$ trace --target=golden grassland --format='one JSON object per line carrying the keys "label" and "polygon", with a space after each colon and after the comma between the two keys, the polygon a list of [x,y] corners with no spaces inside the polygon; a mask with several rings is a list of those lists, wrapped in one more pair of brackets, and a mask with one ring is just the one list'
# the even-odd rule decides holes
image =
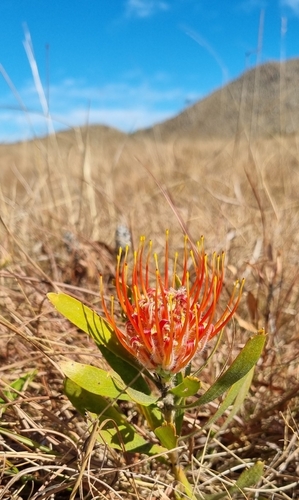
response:
{"label": "golden grassland", "polygon": [[[88,440],[90,434],[87,421],[75,411],[62,392],[63,378],[58,363],[64,356],[83,362],[101,366],[103,362],[92,341],[56,313],[46,298],[46,292],[59,290],[71,294],[100,312],[98,274],[102,273],[110,293],[112,289],[115,266],[115,229],[123,223],[131,230],[133,246],[137,247],[140,235],[151,238],[158,252],[163,248],[165,229],[170,229],[172,251],[182,248],[184,230],[195,240],[204,234],[207,253],[226,251],[226,277],[223,298],[225,302],[237,278],[246,277],[245,291],[235,319],[225,330],[220,345],[202,376],[203,387],[208,387],[237,354],[248,338],[260,328],[265,328],[267,335],[266,347],[256,369],[250,392],[242,409],[226,427],[226,415],[214,424],[209,435],[199,429],[217,407],[216,402],[186,416],[186,429],[199,428],[198,436],[187,442],[179,453],[197,497],[230,498],[225,492],[246,466],[260,459],[265,462],[264,478],[253,489],[235,493],[233,498],[286,499],[299,497],[299,438],[298,434],[299,278],[298,262],[299,242],[299,136],[293,135],[249,140],[245,134],[233,139],[189,139],[183,136],[163,141],[145,134],[128,135],[103,127],[89,127],[26,143],[0,146],[0,395],[6,402],[0,410],[0,499],[129,498],[173,498],[173,479],[169,470],[158,461],[141,456],[117,453]],[[34,375],[14,398],[6,392],[9,385],[31,371]],[[140,415],[128,407],[127,412],[145,435],[147,431]],[[70,492],[81,471],[80,486],[72,498]],[[197,360],[200,365],[212,348],[212,344]],[[89,462],[83,466],[86,450]]]}

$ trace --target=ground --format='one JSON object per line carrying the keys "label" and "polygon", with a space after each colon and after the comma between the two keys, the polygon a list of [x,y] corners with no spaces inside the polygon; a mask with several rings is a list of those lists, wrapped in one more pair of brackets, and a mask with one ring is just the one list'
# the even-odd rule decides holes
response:
{"label": "ground", "polygon": [[[1,399],[0,450],[1,462],[0,499],[93,498],[174,498],[174,479],[167,463],[143,455],[116,452],[97,443],[90,418],[78,413],[64,395],[60,360],[67,358],[99,366],[106,366],[93,341],[57,313],[46,297],[47,292],[61,291],[78,298],[101,314],[98,276],[102,274],[108,295],[114,292],[116,254],[115,233],[121,224],[131,233],[132,247],[137,248],[140,235],[152,240],[159,255],[163,249],[166,228],[170,231],[171,249],[182,251],[185,232],[194,242],[204,234],[206,253],[226,251],[226,273],[222,308],[237,279],[246,279],[242,300],[234,319],[224,331],[220,344],[200,376],[203,388],[207,388],[236,356],[250,336],[264,327],[267,337],[266,346],[258,362],[248,396],[237,414],[228,422],[229,410],[206,431],[200,429],[218,407],[220,400],[185,415],[185,432],[196,429],[195,435],[182,443],[180,458],[197,498],[297,498],[299,494],[298,373],[299,333],[298,329],[299,163],[297,134],[249,140],[246,134],[231,138],[190,139],[178,136],[163,142],[146,134],[129,136],[100,127],[79,130],[33,142],[0,147],[0,235],[0,395]],[[244,469],[259,461],[264,461],[263,477],[252,488],[226,493]],[[136,409],[124,405],[123,410],[148,439],[153,439]],[[195,359],[195,366],[200,367],[212,350],[213,344]]]}

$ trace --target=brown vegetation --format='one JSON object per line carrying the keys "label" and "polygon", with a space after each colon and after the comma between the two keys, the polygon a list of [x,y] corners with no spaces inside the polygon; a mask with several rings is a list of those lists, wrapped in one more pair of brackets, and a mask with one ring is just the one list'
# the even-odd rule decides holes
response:
{"label": "brown vegetation", "polygon": [[[0,499],[19,498],[25,499],[68,498],[81,470],[77,498],[172,498],[172,479],[168,470],[156,460],[116,453],[101,447],[91,439],[87,421],[76,412],[62,394],[63,378],[57,363],[64,356],[101,366],[101,357],[90,340],[56,313],[46,299],[47,291],[61,290],[81,299],[88,305],[99,310],[98,273],[103,273],[108,287],[112,290],[115,256],[115,230],[119,224],[126,224],[132,234],[133,245],[137,244],[140,234],[153,239],[158,247],[164,242],[165,229],[170,228],[172,248],[182,248],[182,224],[194,240],[204,234],[207,252],[226,250],[226,296],[236,278],[246,277],[245,292],[236,319],[225,332],[220,347],[202,376],[204,387],[211,383],[257,329],[264,328],[268,334],[267,346],[258,364],[250,393],[242,410],[227,426],[222,428],[223,420],[214,424],[211,437],[201,433],[180,452],[199,498],[223,492],[248,463],[265,460],[265,476],[255,491],[246,491],[246,498],[294,498],[298,497],[299,447],[298,429],[299,283],[298,257],[299,239],[299,138],[295,112],[291,121],[294,133],[284,136],[276,124],[261,137],[250,135],[247,119],[240,125],[242,133],[237,133],[232,119],[229,133],[212,135],[214,125],[224,130],[222,124],[229,118],[218,115],[219,122],[209,122],[204,139],[193,130],[189,138],[173,120],[164,140],[145,132],[129,136],[103,127],[90,127],[23,144],[0,146],[0,397],[7,402],[1,406],[0,443]],[[215,405],[209,405],[199,414],[189,414],[186,424],[189,428],[200,427],[215,409]],[[7,391],[8,385],[29,373],[34,373],[22,390]],[[267,65],[273,81],[277,65]],[[142,429],[141,415],[132,414]],[[86,452],[91,460],[83,467]],[[244,493],[236,493],[234,498],[244,498]],[[260,128],[266,123],[258,118]]]}

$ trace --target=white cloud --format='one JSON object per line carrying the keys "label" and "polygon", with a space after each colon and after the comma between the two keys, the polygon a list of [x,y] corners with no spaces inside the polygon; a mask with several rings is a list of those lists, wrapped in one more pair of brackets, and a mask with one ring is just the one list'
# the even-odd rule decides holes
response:
{"label": "white cloud", "polygon": [[50,100],[62,98],[65,102],[66,96],[69,98],[84,100],[93,104],[110,102],[111,103],[122,102],[124,101],[133,103],[137,101],[151,103],[165,102],[173,101],[177,99],[181,99],[184,93],[181,88],[163,89],[155,88],[148,82],[141,82],[135,85],[123,82],[107,84],[103,86],[83,86],[78,82],[68,86],[64,81],[57,86],[50,87]]}
{"label": "white cloud", "polygon": [[[54,113],[51,117],[51,124],[54,130],[58,131],[80,126],[100,124],[120,129],[128,132],[132,132],[137,129],[148,127],[155,123],[163,121],[169,118],[174,114],[172,110],[165,111],[143,108],[141,105],[134,108],[112,108],[90,109],[82,107],[71,108],[59,113]],[[48,124],[46,118],[41,115],[30,113],[30,120],[32,127],[29,126],[27,118],[24,114],[3,112],[0,109],[0,142],[15,142],[21,140],[26,140],[38,136],[46,135],[48,131]]]}
{"label": "white cloud", "polygon": [[285,7],[289,7],[290,9],[294,11],[294,13],[299,15],[299,0],[281,0],[281,5]]}
{"label": "white cloud", "polygon": [[[178,87],[171,87],[171,81],[161,81],[161,75],[153,75],[149,80],[141,77],[135,81],[129,81],[125,78],[118,82],[105,84],[101,86],[89,85],[82,80],[67,79],[50,86],[49,104],[52,121],[55,130],[89,124],[102,124],[114,127],[126,132],[131,132],[137,129],[151,126],[175,115],[188,103],[193,102],[200,97],[198,92],[187,91]],[[21,139],[26,139],[35,135],[45,135],[51,128],[47,119],[42,112],[40,103],[34,85],[30,83],[18,90],[27,113],[16,107],[12,95],[2,96],[0,103],[0,141],[11,142]]]}
{"label": "white cloud", "polygon": [[153,15],[160,10],[164,11],[169,9],[169,5],[165,2],[161,0],[127,0],[126,7],[126,15],[129,17],[135,17],[144,18],[149,17]]}
{"label": "white cloud", "polygon": [[9,110],[0,109],[0,142],[16,142],[22,140],[27,140],[39,135],[45,135],[48,129],[45,117],[41,114],[21,111],[17,109]]}
{"label": "white cloud", "polygon": [[77,126],[89,124],[101,124],[106,125],[130,132],[132,132],[137,129],[148,127],[155,123],[165,120],[174,114],[172,110],[165,111],[150,109],[136,105],[138,106],[127,108],[123,107],[117,108],[100,108],[102,109],[93,108],[89,110],[85,108],[79,108],[71,110],[59,117],[55,115],[55,118],[59,118],[59,121],[63,121],[73,126]]}

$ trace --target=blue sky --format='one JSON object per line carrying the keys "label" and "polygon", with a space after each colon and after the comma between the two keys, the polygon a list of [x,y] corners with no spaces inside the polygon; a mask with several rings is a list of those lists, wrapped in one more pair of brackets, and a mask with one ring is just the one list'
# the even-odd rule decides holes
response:
{"label": "blue sky", "polygon": [[[44,134],[48,131],[92,123],[99,123],[112,126],[128,132],[157,123],[177,114],[186,107],[242,73],[245,68],[256,64],[261,11],[264,16],[260,62],[299,57],[299,0],[71,0],[0,0],[0,142],[9,142]],[[48,104],[51,120],[45,118]]]}

